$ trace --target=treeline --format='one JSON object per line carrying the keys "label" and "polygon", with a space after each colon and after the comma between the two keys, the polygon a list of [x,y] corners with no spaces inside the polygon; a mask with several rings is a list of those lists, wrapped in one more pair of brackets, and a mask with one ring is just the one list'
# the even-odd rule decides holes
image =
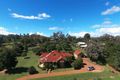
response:
{"label": "treeline", "polygon": [[10,44],[17,49],[18,52],[20,52],[24,50],[28,50],[26,49],[30,47],[36,47],[32,49],[36,52],[34,53],[45,52],[49,52],[53,50],[64,51],[70,52],[73,51],[72,47],[76,45],[74,44],[78,42],[78,41],[82,41],[82,38],[76,38],[75,36],[71,36],[68,34],[66,35],[61,32],[55,32],[57,33],[53,33],[53,35],[49,37],[47,37],[39,35],[34,34],[32,35],[27,34],[21,35],[7,35],[9,36],[0,35],[0,45],[1,47],[7,45],[8,43],[8,45]]}
{"label": "treeline", "polygon": [[105,65],[107,64],[113,67],[117,70],[120,71],[120,36],[116,36],[115,38],[115,36],[111,36],[111,35],[106,34],[104,35],[99,37],[93,38],[90,39],[88,45],[88,47],[86,49],[87,54],[90,59],[95,62],[99,64]]}
{"label": "treeline", "polygon": [[27,46],[31,47],[29,46],[35,46],[40,43],[45,43],[43,42],[48,41],[46,40],[50,38],[39,35],[34,34],[30,35],[28,34],[24,34],[22,35],[0,35],[0,45],[2,45],[4,43],[13,43],[18,42],[16,43],[21,42],[23,43],[28,45]]}

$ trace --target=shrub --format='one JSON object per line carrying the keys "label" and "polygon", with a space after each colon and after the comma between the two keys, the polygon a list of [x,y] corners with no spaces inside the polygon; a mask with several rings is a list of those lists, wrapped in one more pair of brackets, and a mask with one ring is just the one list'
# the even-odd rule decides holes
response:
{"label": "shrub", "polygon": [[24,57],[28,55],[26,54],[28,53],[24,52],[20,55]]}
{"label": "shrub", "polygon": [[74,61],[72,65],[74,68],[75,69],[79,69],[83,67],[83,62],[82,58],[78,58],[78,59]]}
{"label": "shrub", "polygon": [[28,69],[29,74],[33,75],[31,74],[37,74],[38,72],[33,66]]}
{"label": "shrub", "polygon": [[45,69],[50,70],[48,69],[53,70],[54,68],[54,64],[52,63],[45,63],[44,66],[45,64]]}

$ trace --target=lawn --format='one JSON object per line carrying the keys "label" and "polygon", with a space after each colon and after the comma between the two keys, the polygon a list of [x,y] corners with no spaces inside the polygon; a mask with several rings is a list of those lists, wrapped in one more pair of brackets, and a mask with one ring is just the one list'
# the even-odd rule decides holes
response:
{"label": "lawn", "polygon": [[81,73],[83,74],[78,74],[66,76],[62,76],[52,77],[47,78],[35,79],[31,79],[34,80],[120,80],[120,75],[114,76],[116,75],[112,76],[108,75],[109,74],[101,73]]}
{"label": "lawn", "polygon": [[62,76],[51,77],[38,79],[31,79],[34,80],[120,80],[120,75],[115,73],[113,73],[106,67],[105,71],[104,71],[100,73],[89,73],[91,72],[87,73],[76,74],[72,75]]}
{"label": "lawn", "polygon": [[28,53],[28,57],[27,55],[28,59],[24,59],[24,57],[18,57],[18,61],[17,68],[14,72],[15,73],[9,74],[0,74],[0,80],[15,80],[16,78],[21,77],[28,74],[27,70],[30,66],[34,66],[40,73],[44,73],[45,71],[40,70],[37,66],[38,61],[39,57],[40,56],[36,56],[32,51],[29,51]]}
{"label": "lawn", "polygon": [[[42,70],[37,67],[38,62],[39,58],[39,56],[36,56],[35,53],[34,54],[31,50],[33,49],[30,49],[27,56],[29,58],[27,59],[23,58],[25,57],[18,57],[18,63],[16,67],[18,68],[13,72],[15,73],[9,74],[0,74],[0,80],[15,80],[15,79],[23,76],[28,75],[27,69],[32,66],[34,66],[37,70],[38,71],[40,72],[38,73],[47,73],[47,72]],[[52,72],[66,71],[69,70],[73,70],[73,68],[68,68],[64,69],[57,69]]]}

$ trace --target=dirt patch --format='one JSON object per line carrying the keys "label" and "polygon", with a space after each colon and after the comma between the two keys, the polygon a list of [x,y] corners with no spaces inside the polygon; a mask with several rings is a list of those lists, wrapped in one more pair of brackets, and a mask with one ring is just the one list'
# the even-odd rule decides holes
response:
{"label": "dirt patch", "polygon": [[8,70],[5,69],[1,71],[0,70],[0,74],[6,74],[4,73]]}

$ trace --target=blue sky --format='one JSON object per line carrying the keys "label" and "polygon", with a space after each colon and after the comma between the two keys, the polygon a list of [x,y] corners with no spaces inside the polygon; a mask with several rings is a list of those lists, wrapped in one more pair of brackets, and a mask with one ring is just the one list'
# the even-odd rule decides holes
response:
{"label": "blue sky", "polygon": [[52,35],[53,32],[61,31],[66,34],[67,33],[71,34],[69,35],[78,36],[76,37],[82,36],[86,33],[90,33],[93,36],[99,36],[106,33],[113,35],[120,35],[120,0],[1,0],[0,5],[0,34],[4,34],[6,35],[10,34],[31,33],[29,34],[35,33],[48,36]]}

